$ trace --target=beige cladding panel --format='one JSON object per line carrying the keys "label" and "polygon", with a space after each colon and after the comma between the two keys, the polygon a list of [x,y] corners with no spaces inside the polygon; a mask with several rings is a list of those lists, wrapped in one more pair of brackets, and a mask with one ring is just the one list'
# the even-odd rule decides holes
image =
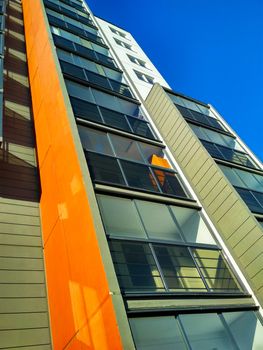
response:
{"label": "beige cladding panel", "polygon": [[206,211],[216,227],[231,253],[241,269],[262,306],[263,304],[263,281],[262,272],[263,240],[262,229],[258,222],[212,158],[189,126],[164,90],[159,84],[155,84],[145,102],[146,107],[164,140],[198,196]]}

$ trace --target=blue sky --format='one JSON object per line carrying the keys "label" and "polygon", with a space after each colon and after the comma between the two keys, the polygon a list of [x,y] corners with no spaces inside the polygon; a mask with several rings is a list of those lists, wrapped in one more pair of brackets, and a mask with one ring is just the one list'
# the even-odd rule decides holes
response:
{"label": "blue sky", "polygon": [[263,0],[155,0],[133,0],[129,1],[111,0],[86,0],[94,14],[130,31],[163,76],[174,90],[211,104],[215,107],[257,156],[263,159],[262,129],[263,125],[263,4]]}

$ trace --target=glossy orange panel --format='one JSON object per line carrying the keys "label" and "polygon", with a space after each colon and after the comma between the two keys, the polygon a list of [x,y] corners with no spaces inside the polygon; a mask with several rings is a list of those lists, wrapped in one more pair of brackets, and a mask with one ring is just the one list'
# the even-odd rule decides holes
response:
{"label": "glossy orange panel", "polygon": [[50,311],[52,335],[55,350],[68,349],[78,349],[121,350],[122,346],[111,296],[97,240],[90,206],[76,149],[70,121],[73,116],[67,110],[55,58],[42,7],[42,0],[23,0],[24,20],[29,70],[30,84],[35,122],[37,146],[42,190],[41,201],[41,213],[48,294]]}

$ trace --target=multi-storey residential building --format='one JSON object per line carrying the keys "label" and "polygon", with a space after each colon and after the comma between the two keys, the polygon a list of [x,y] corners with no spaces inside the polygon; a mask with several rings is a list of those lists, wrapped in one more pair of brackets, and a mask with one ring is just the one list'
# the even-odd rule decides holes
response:
{"label": "multi-storey residential building", "polygon": [[3,121],[0,179],[0,349],[56,350],[67,349],[139,349],[179,349],[258,350],[263,347],[262,306],[262,229],[260,223],[263,215],[262,192],[262,165],[211,106],[173,92],[130,34],[121,28],[94,16],[83,0],[21,0],[8,0],[2,22],[5,46],[4,52]]}

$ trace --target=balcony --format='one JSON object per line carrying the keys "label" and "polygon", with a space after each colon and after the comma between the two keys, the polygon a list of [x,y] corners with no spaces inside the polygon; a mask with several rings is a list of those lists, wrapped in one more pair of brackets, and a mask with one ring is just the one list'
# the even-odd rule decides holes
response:
{"label": "balcony", "polygon": [[62,2],[75,8],[82,11],[84,10],[84,8],[81,4],[81,2],[79,5],[74,2],[70,0],[59,0]]}
{"label": "balcony", "polygon": [[98,106],[94,104],[78,99],[79,98],[70,97],[71,103],[74,113],[75,117],[77,117],[94,122],[107,125],[107,126],[138,135],[147,138],[155,140],[157,139],[154,135],[148,122],[145,121],[132,116],[127,115],[102,107]]}
{"label": "balcony", "polygon": [[55,17],[51,15],[48,15],[48,19],[50,24],[58,27],[62,29],[68,30],[72,33],[78,35],[91,41],[104,46],[105,48],[105,45],[102,39],[98,36],[89,32],[88,31],[75,26],[62,20]]}
{"label": "balcony", "polygon": [[263,193],[261,192],[256,191],[234,186],[236,190],[241,197],[244,201],[250,210],[255,213],[262,214],[263,214]]}
{"label": "balcony", "polygon": [[144,242],[121,240],[114,239],[109,241],[110,248],[116,272],[122,292],[127,293],[145,294],[150,293],[205,293],[242,294],[241,288],[229,269],[221,253],[218,249],[208,249],[192,247]]}
{"label": "balcony", "polygon": [[65,49],[81,56],[92,60],[107,66],[111,68],[115,68],[116,70],[116,65],[114,61],[111,57],[104,55],[93,50],[85,47],[81,45],[69,40],[57,35],[53,34],[53,37],[55,45],[60,48]]}
{"label": "balcony", "polygon": [[255,165],[246,153],[235,150],[218,144],[200,139],[200,140],[211,156],[215,158],[224,160],[247,167],[257,169]]}
{"label": "balcony", "polygon": [[64,15],[71,17],[73,19],[77,20],[82,23],[85,24],[89,25],[94,26],[93,22],[92,21],[89,17],[89,15],[87,12],[83,12],[83,16],[76,13],[75,12],[63,7],[56,4],[47,0],[45,0],[44,3],[46,7]]}
{"label": "balcony", "polygon": [[85,151],[85,154],[92,178],[94,182],[118,186],[160,194],[183,198],[188,198],[188,197],[178,179],[176,174],[173,170],[155,166],[152,166],[125,160],[120,158],[104,155],[89,151]]}
{"label": "balcony", "polygon": [[70,78],[74,78],[79,81],[86,82],[98,87],[115,92],[116,93],[129,98],[134,98],[132,94],[128,85],[113,80],[98,74],[79,67],[64,61],[60,60],[61,67],[63,74]]}
{"label": "balcony", "polygon": [[195,123],[199,124],[210,127],[210,128],[218,130],[225,133],[228,133],[219,120],[201,113],[194,111],[182,106],[175,104],[175,105],[185,119],[191,122],[192,121],[197,122]]}

